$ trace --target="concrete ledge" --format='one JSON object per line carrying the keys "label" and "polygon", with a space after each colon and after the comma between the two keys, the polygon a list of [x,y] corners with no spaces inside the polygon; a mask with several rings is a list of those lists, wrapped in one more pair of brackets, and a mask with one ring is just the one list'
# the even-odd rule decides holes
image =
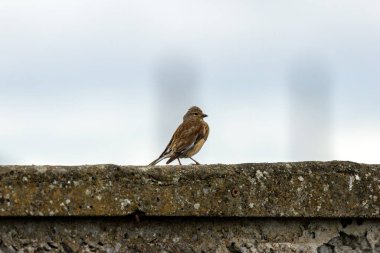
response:
{"label": "concrete ledge", "polygon": [[49,253],[53,252],[62,253],[88,253],[92,252],[107,253],[218,253],[351,253],[355,252],[376,253],[380,252],[380,220],[346,219],[313,219],[301,218],[291,219],[277,218],[273,219],[263,218],[209,218],[177,217],[143,217],[139,223],[133,217],[84,217],[80,218],[60,217],[51,218],[41,217],[35,217],[25,218],[0,218],[0,252],[8,253],[25,252]]}
{"label": "concrete ledge", "polygon": [[345,217],[380,218],[380,165],[359,164],[350,162],[333,161],[329,162],[267,163],[254,164],[186,166],[161,166],[149,167],[102,165],[76,166],[0,166],[0,216],[123,216],[138,213],[148,216],[218,216],[247,217],[323,217],[338,218]]}

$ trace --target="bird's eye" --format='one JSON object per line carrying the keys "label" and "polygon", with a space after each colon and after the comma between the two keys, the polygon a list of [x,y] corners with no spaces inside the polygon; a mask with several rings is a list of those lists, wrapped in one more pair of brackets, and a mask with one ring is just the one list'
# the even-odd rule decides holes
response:
{"label": "bird's eye", "polygon": [[198,115],[198,113],[194,113],[194,115]]}

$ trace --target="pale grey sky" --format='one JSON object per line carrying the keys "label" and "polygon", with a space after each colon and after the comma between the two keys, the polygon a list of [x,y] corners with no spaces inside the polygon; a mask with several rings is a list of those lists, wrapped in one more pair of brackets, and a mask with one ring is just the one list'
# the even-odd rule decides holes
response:
{"label": "pale grey sky", "polygon": [[[196,157],[201,163],[226,163],[340,159],[380,164],[378,153],[380,146],[380,69],[380,1],[329,0],[263,1],[173,1],[117,1],[81,0],[51,1],[1,0],[0,8],[0,164],[82,164],[89,163],[147,164],[161,153],[189,106],[198,104],[209,116],[210,136],[202,151]],[[298,75],[303,78],[299,85],[306,88],[299,92],[292,86]],[[295,94],[304,94],[302,99],[294,99]],[[324,88],[318,94],[318,87]]]}

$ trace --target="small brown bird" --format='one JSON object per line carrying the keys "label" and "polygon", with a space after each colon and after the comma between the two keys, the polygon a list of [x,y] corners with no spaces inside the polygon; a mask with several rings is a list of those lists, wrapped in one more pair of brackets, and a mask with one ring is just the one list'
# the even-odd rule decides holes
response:
{"label": "small brown bird", "polygon": [[181,165],[180,158],[189,158],[199,165],[199,163],[191,157],[199,152],[208,137],[209,131],[209,127],[207,123],[202,119],[208,116],[203,113],[201,109],[195,106],[192,106],[183,117],[183,121],[179,127],[175,131],[169,143],[161,155],[149,165],[154,165],[166,158],[169,158],[166,164],[168,164],[174,160],[177,159]]}

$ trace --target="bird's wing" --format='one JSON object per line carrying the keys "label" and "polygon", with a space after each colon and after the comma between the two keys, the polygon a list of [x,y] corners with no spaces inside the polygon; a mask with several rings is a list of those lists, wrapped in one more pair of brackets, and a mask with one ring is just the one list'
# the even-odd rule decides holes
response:
{"label": "bird's wing", "polygon": [[178,128],[174,134],[171,147],[173,152],[181,154],[182,153],[192,147],[201,133],[201,129],[202,125],[197,122],[191,121],[184,121]]}
{"label": "bird's wing", "polygon": [[209,133],[209,128],[207,123],[203,121],[201,121],[201,128],[197,137],[192,145],[182,153],[183,155],[183,157],[191,157],[197,153],[199,152],[203,145],[206,141],[208,137]]}
{"label": "bird's wing", "polygon": [[174,160],[178,158],[184,153],[192,147],[193,147],[195,142],[197,139],[201,129],[201,125],[200,123],[192,120],[187,120],[189,121],[184,121],[177,129],[173,136],[171,146],[170,144],[171,154],[170,158],[166,163],[168,164]]}
{"label": "bird's wing", "polygon": [[208,134],[208,127],[207,123],[199,121],[189,120],[185,120],[187,121],[182,122],[173,135],[170,141],[161,155],[154,161],[149,165],[153,165],[166,158],[169,157],[171,158],[167,161],[167,164],[176,159],[185,153],[197,144],[201,140],[206,141]]}

